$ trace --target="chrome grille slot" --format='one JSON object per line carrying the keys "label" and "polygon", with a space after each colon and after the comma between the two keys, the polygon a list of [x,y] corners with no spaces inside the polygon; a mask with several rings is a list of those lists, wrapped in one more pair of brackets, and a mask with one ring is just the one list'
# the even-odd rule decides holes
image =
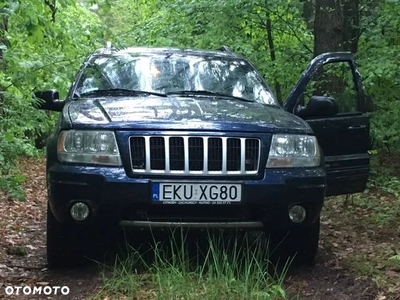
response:
{"label": "chrome grille slot", "polygon": [[208,175],[212,176],[219,175],[254,175],[258,173],[260,158],[260,140],[256,138],[230,137],[185,136],[130,136],[131,167],[134,173],[163,174]]}
{"label": "chrome grille slot", "polygon": [[208,138],[208,171],[218,171],[222,170],[222,139],[220,138]]}
{"label": "chrome grille slot", "polygon": [[203,138],[199,137],[190,137],[189,140],[189,170],[194,171],[202,171],[204,166],[204,149]]}
{"label": "chrome grille slot", "polygon": [[246,152],[245,155],[245,170],[247,171],[256,170],[258,166],[257,159],[259,155],[259,142],[253,139],[247,139],[245,145]]}
{"label": "chrome grille slot", "polygon": [[165,168],[165,149],[164,138],[162,137],[151,137],[150,140],[150,153],[151,161],[150,159],[151,169],[154,170],[164,170]]}
{"label": "chrome grille slot", "polygon": [[146,162],[145,158],[146,154],[145,149],[145,138],[143,137],[131,137],[130,143],[131,145],[131,154],[132,168],[135,169],[145,169],[146,167],[145,162]]}
{"label": "chrome grille slot", "polygon": [[184,141],[182,137],[170,137],[169,140],[169,149],[170,165],[170,169],[172,170],[179,171],[183,171],[184,169],[185,158],[184,147]]}
{"label": "chrome grille slot", "polygon": [[236,138],[228,138],[227,141],[227,170],[230,171],[240,171],[241,165],[241,146],[240,139]]}

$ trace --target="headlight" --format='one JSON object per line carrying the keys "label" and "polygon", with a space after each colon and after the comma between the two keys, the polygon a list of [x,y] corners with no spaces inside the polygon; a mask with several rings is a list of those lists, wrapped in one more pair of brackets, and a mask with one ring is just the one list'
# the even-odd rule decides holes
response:
{"label": "headlight", "polygon": [[312,167],[320,165],[320,153],[316,136],[283,134],[277,134],[273,135],[268,160],[266,166],[268,168],[276,168],[299,167]]}
{"label": "headlight", "polygon": [[114,133],[110,131],[88,131],[71,130],[67,131],[62,131],[59,137],[57,150],[59,160],[63,162],[84,163],[91,164],[114,165],[122,165],[119,152]]}

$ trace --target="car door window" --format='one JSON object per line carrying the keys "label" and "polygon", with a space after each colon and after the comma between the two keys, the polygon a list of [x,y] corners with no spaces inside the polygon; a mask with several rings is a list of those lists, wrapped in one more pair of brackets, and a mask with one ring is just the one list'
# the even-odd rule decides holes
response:
{"label": "car door window", "polygon": [[303,95],[302,103],[307,104],[311,96],[324,96],[333,98],[337,105],[339,110],[339,114],[357,113],[359,111],[358,106],[358,96],[355,84],[353,78],[352,70],[348,62],[337,62],[333,63],[328,63],[319,68],[317,72],[312,77]]}

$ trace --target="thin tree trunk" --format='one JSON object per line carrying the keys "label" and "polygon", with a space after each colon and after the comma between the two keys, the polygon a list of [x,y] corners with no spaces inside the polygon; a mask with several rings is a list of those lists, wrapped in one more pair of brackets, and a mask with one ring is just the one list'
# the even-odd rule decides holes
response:
{"label": "thin tree trunk", "polygon": [[303,18],[305,20],[308,29],[312,30],[314,29],[315,9],[315,0],[300,0],[303,4],[303,10],[302,14]]}
{"label": "thin tree trunk", "polygon": [[57,7],[56,3],[57,4],[56,0],[44,0],[44,3],[50,8],[52,15],[52,22],[55,22],[56,20]]}
{"label": "thin tree trunk", "polygon": [[[271,62],[272,61],[276,61],[276,54],[275,50],[273,37],[272,30],[272,25],[271,20],[269,16],[267,16],[266,28],[267,32],[267,36],[270,53]],[[281,103],[282,103],[282,95],[280,83],[276,80],[275,81],[275,89],[278,101]]]}
{"label": "thin tree trunk", "polygon": [[361,31],[360,24],[360,0],[342,0],[343,20],[343,49],[347,51],[351,51],[352,53],[356,53],[358,49],[358,42],[360,35]]}
{"label": "thin tree trunk", "polygon": [[[4,72],[6,68],[6,65],[4,59],[4,47],[8,47],[9,43],[6,37],[6,34],[8,30],[8,18],[7,16],[3,16],[0,20],[1,20],[0,25],[0,46],[1,44],[0,53],[0,71]],[[4,94],[3,96],[4,87],[0,85],[0,122],[1,120],[2,115],[3,117],[4,109]]]}

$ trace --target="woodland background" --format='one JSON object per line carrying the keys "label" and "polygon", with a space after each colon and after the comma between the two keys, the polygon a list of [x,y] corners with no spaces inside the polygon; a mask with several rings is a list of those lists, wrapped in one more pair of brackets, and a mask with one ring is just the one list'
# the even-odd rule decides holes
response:
{"label": "woodland background", "polygon": [[[92,51],[110,41],[117,47],[140,45],[191,47],[214,49],[226,44],[234,51],[247,57],[257,66],[275,93],[279,101],[283,102],[305,67],[314,56],[322,52],[348,50],[355,54],[367,93],[373,101],[373,110],[371,116],[372,154],[383,155],[399,151],[400,138],[400,1],[393,0],[224,0],[1,0],[0,8],[0,190],[6,191],[11,198],[24,199],[24,192],[21,186],[25,178],[18,166],[19,157],[40,155],[46,136],[53,127],[58,114],[36,110],[33,104],[33,91],[54,88],[58,89],[64,98],[82,60]],[[386,183],[388,189],[400,182],[393,178]]]}

